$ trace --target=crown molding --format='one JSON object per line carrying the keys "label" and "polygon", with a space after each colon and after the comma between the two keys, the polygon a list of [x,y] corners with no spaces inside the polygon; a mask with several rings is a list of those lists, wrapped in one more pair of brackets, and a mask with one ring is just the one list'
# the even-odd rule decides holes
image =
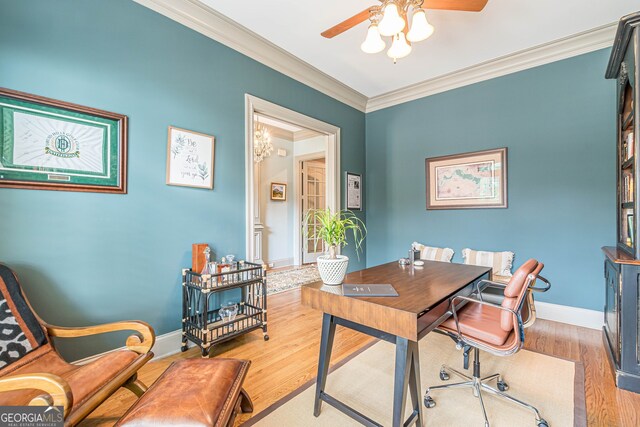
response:
{"label": "crown molding", "polygon": [[364,112],[366,107],[367,97],[334,78],[326,74],[314,67],[211,8],[196,0],[133,0],[136,2],[231,48],[275,70],[354,108]]}
{"label": "crown molding", "polygon": [[259,123],[263,126],[268,130],[271,136],[290,142],[294,142],[294,132],[289,131],[275,126],[262,123]]}
{"label": "crown molding", "polygon": [[304,140],[323,135],[315,131],[308,129],[302,129],[304,130],[294,132],[293,135],[293,141],[295,142]]}
{"label": "crown molding", "polygon": [[133,0],[138,3],[227,46],[277,71],[356,109],[367,113],[447,91],[597,50],[612,46],[618,22],[598,27],[594,29],[520,51],[386,93],[369,98],[334,78],[328,75],[197,0]]}
{"label": "crown molding", "polygon": [[369,98],[366,109],[367,113],[382,109],[468,85],[491,79],[557,61],[612,46],[617,26],[616,22],[551,42],[540,45],[482,63],[380,95]]}

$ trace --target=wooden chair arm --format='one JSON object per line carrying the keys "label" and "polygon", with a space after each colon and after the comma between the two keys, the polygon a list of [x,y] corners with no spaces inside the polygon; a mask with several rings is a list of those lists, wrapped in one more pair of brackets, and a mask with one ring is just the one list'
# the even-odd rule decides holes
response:
{"label": "wooden chair arm", "polygon": [[126,345],[128,349],[139,354],[149,353],[155,342],[155,334],[153,328],[145,322],[139,321],[122,321],[99,325],[84,327],[61,327],[44,324],[49,335],[53,337],[68,338],[87,336],[111,332],[129,330],[136,332],[136,334],[129,336],[126,341]]}
{"label": "wooden chair arm", "polygon": [[38,396],[30,401],[29,406],[62,406],[64,410],[65,419],[73,403],[73,398],[71,390],[67,382],[59,376],[45,373],[32,373],[27,374],[8,376],[0,378],[0,392],[6,392],[32,389],[44,391],[46,394]]}

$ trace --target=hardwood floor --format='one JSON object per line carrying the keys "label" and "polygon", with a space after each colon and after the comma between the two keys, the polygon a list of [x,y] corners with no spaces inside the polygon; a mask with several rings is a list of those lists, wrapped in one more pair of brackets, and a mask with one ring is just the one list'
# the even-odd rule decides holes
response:
{"label": "hardwood floor", "polygon": [[[212,356],[243,358],[253,360],[244,386],[254,401],[256,414],[314,377],[316,373],[321,321],[321,313],[300,305],[300,290],[295,290],[269,296],[269,334],[271,338],[267,343],[262,340],[262,334],[258,331],[220,345],[213,351]],[[538,320],[527,332],[525,348],[554,356],[579,361],[584,364],[587,418],[588,426],[640,426],[640,395],[615,388],[603,345],[600,331],[542,320]],[[85,420],[80,426],[111,426],[135,401],[133,394],[126,390],[120,390]],[[369,337],[356,332],[338,327],[332,359],[334,364],[372,341]],[[142,381],[149,385],[176,359],[188,357],[200,357],[197,349],[193,348],[186,352],[150,363],[143,368],[140,374]],[[238,426],[252,414],[242,414],[237,421]]]}

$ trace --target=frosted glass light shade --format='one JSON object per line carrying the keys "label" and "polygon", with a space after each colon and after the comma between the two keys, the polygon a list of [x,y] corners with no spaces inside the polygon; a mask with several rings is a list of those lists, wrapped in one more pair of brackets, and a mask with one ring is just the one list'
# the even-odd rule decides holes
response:
{"label": "frosted glass light shade", "polygon": [[375,23],[369,26],[367,34],[365,41],[361,45],[361,50],[367,53],[374,54],[382,51],[386,46],[385,42],[382,39],[378,30],[378,27]]}
{"label": "frosted glass light shade", "polygon": [[383,11],[383,17],[378,26],[379,31],[380,35],[385,36],[392,36],[400,32],[404,29],[405,25],[405,21],[399,14],[397,5],[393,2],[389,2],[385,7]]}
{"label": "frosted glass light shade", "polygon": [[406,56],[411,52],[412,48],[407,42],[404,33],[401,32],[395,35],[392,45],[387,52],[388,56],[393,59],[398,59],[402,58]]}
{"label": "frosted glass light shade", "polygon": [[418,9],[413,15],[411,28],[407,35],[407,39],[412,42],[418,42],[426,39],[433,34],[434,28],[428,21],[424,9]]}

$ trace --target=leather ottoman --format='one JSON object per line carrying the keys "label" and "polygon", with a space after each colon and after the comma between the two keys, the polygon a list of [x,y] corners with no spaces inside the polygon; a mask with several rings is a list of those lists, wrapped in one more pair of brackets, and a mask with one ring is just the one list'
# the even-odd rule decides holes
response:
{"label": "leather ottoman", "polygon": [[251,412],[253,408],[251,400],[242,386],[251,361],[218,358],[212,359],[197,359],[193,358],[174,362],[127,412],[116,424],[116,426],[138,427],[149,426],[187,426],[191,427],[210,426],[232,426],[237,412]]}

